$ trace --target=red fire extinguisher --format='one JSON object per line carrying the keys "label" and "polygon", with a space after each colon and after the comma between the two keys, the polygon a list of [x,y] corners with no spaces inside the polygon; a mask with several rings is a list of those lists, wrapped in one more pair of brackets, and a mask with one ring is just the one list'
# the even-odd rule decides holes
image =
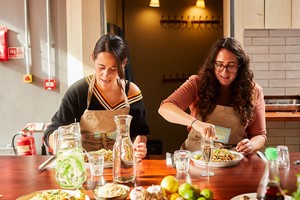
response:
{"label": "red fire extinguisher", "polygon": [[8,42],[7,35],[8,29],[5,27],[0,27],[0,61],[8,61]]}
{"label": "red fire extinguisher", "polygon": [[[28,130],[28,128],[24,128],[22,131],[14,135],[12,141],[13,149],[15,153],[15,155],[23,156],[27,156],[36,155],[36,149],[35,142],[32,131]],[[16,150],[14,141],[16,136],[20,135],[19,136],[21,137],[17,140],[17,152]]]}

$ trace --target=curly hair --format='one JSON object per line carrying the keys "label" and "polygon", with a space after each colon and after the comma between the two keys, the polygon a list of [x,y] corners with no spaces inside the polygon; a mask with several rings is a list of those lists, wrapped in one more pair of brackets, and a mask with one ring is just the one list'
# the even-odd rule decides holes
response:
{"label": "curly hair", "polygon": [[227,37],[222,37],[217,40],[211,49],[204,63],[200,69],[198,74],[201,78],[198,87],[198,95],[199,99],[196,105],[200,115],[205,122],[208,115],[212,113],[217,104],[217,101],[220,95],[221,89],[221,85],[216,77],[214,64],[216,60],[218,54],[221,49],[225,49],[235,54],[238,60],[238,66],[239,66],[235,80],[232,83],[230,87],[230,97],[232,97],[229,101],[229,105],[227,106],[232,106],[237,113],[241,121],[241,125],[245,126],[246,125],[253,120],[253,98],[254,90],[253,73],[250,69],[250,61],[249,57],[241,45],[236,39]]}

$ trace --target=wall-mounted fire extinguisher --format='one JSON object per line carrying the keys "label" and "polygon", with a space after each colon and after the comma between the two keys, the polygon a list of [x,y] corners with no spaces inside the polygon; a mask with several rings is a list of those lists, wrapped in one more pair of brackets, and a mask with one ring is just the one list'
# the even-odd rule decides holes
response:
{"label": "wall-mounted fire extinguisher", "polygon": [[[15,155],[23,156],[27,156],[36,155],[36,150],[35,141],[33,136],[33,132],[28,129],[29,128],[24,128],[22,131],[14,135],[12,140],[12,144]],[[18,140],[17,141],[17,149],[15,148],[14,141],[16,136],[20,136]]]}
{"label": "wall-mounted fire extinguisher", "polygon": [[5,27],[0,27],[0,61],[8,61],[8,42],[7,35],[8,29]]}

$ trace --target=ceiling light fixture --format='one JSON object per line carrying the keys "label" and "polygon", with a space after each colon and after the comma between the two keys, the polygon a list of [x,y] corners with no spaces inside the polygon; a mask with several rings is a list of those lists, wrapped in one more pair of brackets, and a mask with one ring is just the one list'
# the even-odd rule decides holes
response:
{"label": "ceiling light fixture", "polygon": [[160,4],[159,0],[151,0],[149,6],[152,7],[160,7]]}
{"label": "ceiling light fixture", "polygon": [[203,0],[197,0],[196,3],[196,7],[203,8],[205,8],[205,1]]}

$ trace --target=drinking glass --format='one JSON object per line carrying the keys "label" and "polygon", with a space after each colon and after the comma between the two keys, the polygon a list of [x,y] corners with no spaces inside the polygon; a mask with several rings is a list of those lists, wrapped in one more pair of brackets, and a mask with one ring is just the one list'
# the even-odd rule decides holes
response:
{"label": "drinking glass", "polygon": [[103,175],[104,165],[104,153],[102,152],[96,152],[98,153],[93,153],[89,155],[89,164],[92,177],[93,176],[101,176]]}
{"label": "drinking glass", "polygon": [[280,146],[277,146],[278,155],[277,159],[277,163],[279,168],[289,168],[290,166],[289,150],[287,146],[282,145],[278,145]]}
{"label": "drinking glass", "polygon": [[176,164],[176,168],[177,172],[183,172],[188,173],[189,169],[190,158],[191,152],[187,150],[177,150],[174,152],[174,156],[175,160],[174,158]]}
{"label": "drinking glass", "polygon": [[214,173],[210,171],[209,170],[209,164],[211,157],[212,151],[214,146],[214,142],[212,138],[202,138],[201,141],[201,147],[202,155],[206,164],[206,170],[200,173],[201,176],[214,176]]}

